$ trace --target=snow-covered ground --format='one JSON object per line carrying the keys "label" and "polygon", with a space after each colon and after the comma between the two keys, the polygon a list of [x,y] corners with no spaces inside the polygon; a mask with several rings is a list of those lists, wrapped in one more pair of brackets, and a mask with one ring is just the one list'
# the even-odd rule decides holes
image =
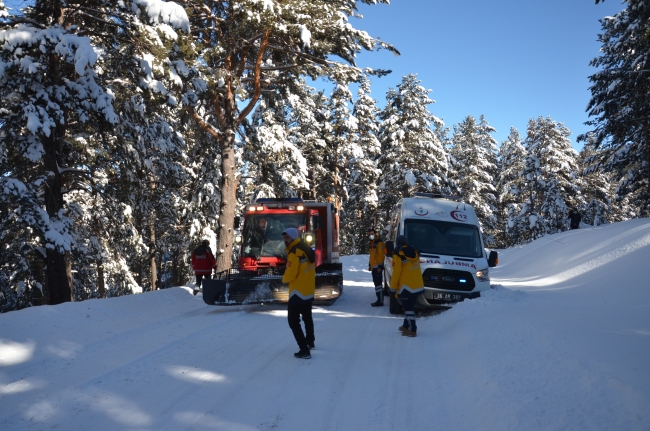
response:
{"label": "snow-covered ground", "polygon": [[494,288],[477,300],[467,301],[441,314],[420,318],[417,338],[401,337],[397,330],[402,318],[388,314],[388,307],[373,308],[368,305],[375,299],[365,256],[344,257],[345,291],[332,307],[315,307],[316,347],[309,361],[292,358],[296,348],[282,306],[210,307],[184,287],[118,298],[40,307],[0,315],[0,430],[421,430],[650,430],[650,220],[646,219],[558,234],[500,253],[500,265],[492,271]]}

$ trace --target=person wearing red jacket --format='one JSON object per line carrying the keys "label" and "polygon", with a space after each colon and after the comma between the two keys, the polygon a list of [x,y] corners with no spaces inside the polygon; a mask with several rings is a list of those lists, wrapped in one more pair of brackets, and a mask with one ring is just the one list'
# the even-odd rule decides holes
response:
{"label": "person wearing red jacket", "polygon": [[201,286],[202,278],[211,279],[212,272],[213,268],[216,268],[216,260],[211,251],[208,240],[203,240],[202,244],[194,250],[191,257],[192,267],[196,277],[196,283],[193,290],[193,294],[197,295]]}

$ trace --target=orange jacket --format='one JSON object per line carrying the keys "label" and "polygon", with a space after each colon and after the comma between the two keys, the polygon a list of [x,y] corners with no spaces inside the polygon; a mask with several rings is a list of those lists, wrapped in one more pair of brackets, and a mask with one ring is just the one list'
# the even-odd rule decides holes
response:
{"label": "orange jacket", "polygon": [[313,301],[315,292],[315,258],[313,250],[299,238],[290,243],[287,249],[287,263],[286,268],[281,281],[289,286],[289,303],[293,304]]}
{"label": "orange jacket", "polygon": [[385,250],[385,245],[382,239],[377,238],[370,241],[369,252],[369,265],[370,269],[374,269],[379,267],[383,268],[384,264]]}

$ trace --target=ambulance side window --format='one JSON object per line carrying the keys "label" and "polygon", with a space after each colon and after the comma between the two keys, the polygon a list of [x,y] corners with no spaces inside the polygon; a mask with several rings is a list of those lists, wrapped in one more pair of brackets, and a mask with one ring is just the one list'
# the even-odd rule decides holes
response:
{"label": "ambulance side window", "polygon": [[401,219],[400,214],[401,216],[401,211],[398,211],[395,217],[395,219],[393,223],[394,231],[392,232],[391,239],[393,241],[395,241],[396,237],[400,234],[401,224]]}

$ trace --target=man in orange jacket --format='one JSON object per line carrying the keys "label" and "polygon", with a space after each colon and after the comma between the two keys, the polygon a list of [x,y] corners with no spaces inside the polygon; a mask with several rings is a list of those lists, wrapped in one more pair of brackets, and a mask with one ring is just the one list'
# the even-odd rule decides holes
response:
{"label": "man in orange jacket", "polygon": [[[288,317],[288,322],[300,350],[293,355],[297,358],[306,359],[311,358],[310,349],[315,349],[314,325],[312,315],[312,305],[315,293],[315,253],[300,237],[297,228],[288,228],[281,233],[287,250],[287,260],[286,269],[281,280],[289,286]],[[305,326],[305,333],[303,333],[300,321],[301,316]]]}
{"label": "man in orange jacket", "polygon": [[396,238],[395,247],[392,258],[392,271],[390,287],[390,292],[397,293],[405,313],[405,317],[403,325],[398,328],[402,333],[403,336],[412,337],[416,337],[417,333],[415,306],[418,300],[418,296],[424,293],[424,283],[420,263],[420,259],[418,251],[407,243],[407,239],[405,235],[400,235]]}
{"label": "man in orange jacket", "polygon": [[377,237],[377,231],[372,227],[368,232],[370,242],[369,247],[369,269],[372,273],[373,282],[377,299],[371,306],[383,306],[384,301],[383,288],[383,278],[385,246],[384,241]]}

